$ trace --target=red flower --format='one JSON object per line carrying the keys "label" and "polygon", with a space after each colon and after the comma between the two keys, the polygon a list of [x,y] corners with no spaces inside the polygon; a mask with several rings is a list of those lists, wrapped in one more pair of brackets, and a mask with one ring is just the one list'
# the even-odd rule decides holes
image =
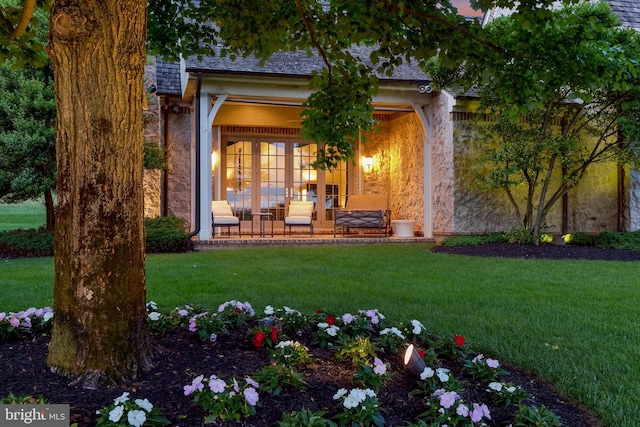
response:
{"label": "red flower", "polygon": [[242,309],[237,307],[235,309],[236,314],[237,313],[241,313],[242,311]]}
{"label": "red flower", "polygon": [[454,338],[455,345],[459,347],[463,347],[465,344],[465,340],[463,336],[459,335],[455,335]]}
{"label": "red flower", "polygon": [[315,312],[316,314],[317,312],[317,314],[322,312],[324,310],[320,309],[316,309]]}
{"label": "red flower", "polygon": [[419,355],[423,360],[425,356],[425,352],[422,349],[418,349],[417,351]]}
{"label": "red flower", "polygon": [[263,345],[264,339],[266,338],[266,334],[264,332],[260,331],[259,331],[257,332],[256,332],[254,340],[251,341],[252,344],[256,347],[262,347]]}
{"label": "red flower", "polygon": [[335,325],[336,320],[334,316],[327,316],[326,319],[326,323],[331,326]]}
{"label": "red flower", "polygon": [[274,341],[274,342],[278,340],[278,331],[276,327],[272,327],[270,336],[272,341]]}

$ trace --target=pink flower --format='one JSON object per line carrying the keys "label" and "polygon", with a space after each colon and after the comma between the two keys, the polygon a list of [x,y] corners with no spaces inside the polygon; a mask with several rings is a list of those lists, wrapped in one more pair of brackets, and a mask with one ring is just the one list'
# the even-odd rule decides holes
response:
{"label": "pink flower", "polygon": [[376,357],[375,359],[374,357],[374,367],[373,371],[378,375],[383,375],[386,373],[387,369],[386,365],[382,362],[382,360]]}
{"label": "pink flower", "polygon": [[246,403],[251,406],[255,406],[256,404],[259,400],[259,396],[257,392],[253,387],[246,388],[243,393]]}
{"label": "pink flower", "polygon": [[459,404],[456,410],[456,413],[461,416],[464,417],[470,416],[469,415],[469,410],[467,406],[463,404]]}
{"label": "pink flower", "polygon": [[498,361],[494,359],[488,358],[486,361],[487,366],[488,366],[492,368],[497,369],[500,365]]}
{"label": "pink flower", "polygon": [[203,390],[204,386],[202,382],[203,378],[204,378],[202,374],[193,380],[192,383],[183,387],[185,396],[188,396],[198,390]]}
{"label": "pink flower", "polygon": [[18,318],[14,317],[11,317],[9,321],[10,325],[17,328],[20,324],[20,320]]}
{"label": "pink flower", "polygon": [[209,383],[209,387],[212,392],[215,393],[220,393],[224,392],[226,385],[225,381],[221,379],[217,378],[212,378]]}
{"label": "pink flower", "polygon": [[256,381],[249,377],[246,377],[245,380],[248,384],[252,386],[252,387],[259,388],[259,384]]}
{"label": "pink flower", "polygon": [[485,404],[480,405],[476,403],[473,404],[473,409],[470,413],[470,419],[474,422],[480,422],[483,417],[483,416],[488,419],[491,419],[490,414],[488,408]]}
{"label": "pink flower", "polygon": [[446,392],[441,395],[440,396],[440,405],[444,408],[446,409],[451,407],[459,397],[457,393],[455,392]]}
{"label": "pink flower", "polygon": [[349,313],[347,313],[342,316],[342,320],[344,324],[349,324],[354,321],[354,316]]}

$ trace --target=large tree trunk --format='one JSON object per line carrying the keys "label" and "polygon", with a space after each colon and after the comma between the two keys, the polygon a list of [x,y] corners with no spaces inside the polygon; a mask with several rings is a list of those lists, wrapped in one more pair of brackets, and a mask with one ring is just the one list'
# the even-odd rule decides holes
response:
{"label": "large tree trunk", "polygon": [[145,308],[146,296],[144,261],[143,196],[143,144],[142,109],[146,27],[146,2],[138,0],[55,0],[52,7],[50,41],[48,51],[54,70],[57,101],[57,133],[58,201],[55,232],[55,253],[54,324],[47,363],[54,370],[73,379],[87,388],[124,381],[151,367],[155,349],[147,329]]}

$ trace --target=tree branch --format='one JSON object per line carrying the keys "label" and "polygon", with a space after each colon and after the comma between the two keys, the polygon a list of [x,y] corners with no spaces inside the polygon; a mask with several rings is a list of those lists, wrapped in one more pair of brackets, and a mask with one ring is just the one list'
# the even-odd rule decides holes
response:
{"label": "tree branch", "polygon": [[11,41],[16,39],[25,33],[34,11],[36,3],[36,0],[25,0],[22,13],[21,18],[17,26],[10,35]]}

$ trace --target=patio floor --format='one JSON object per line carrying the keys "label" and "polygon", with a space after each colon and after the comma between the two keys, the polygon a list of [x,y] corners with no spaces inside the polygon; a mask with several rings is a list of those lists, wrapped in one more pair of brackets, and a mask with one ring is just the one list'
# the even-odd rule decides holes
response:
{"label": "patio floor", "polygon": [[195,249],[200,251],[230,248],[247,247],[282,246],[300,246],[323,245],[352,245],[394,243],[435,243],[435,240],[419,236],[404,238],[405,237],[385,236],[378,237],[378,234],[352,234],[344,236],[338,234],[335,239],[332,234],[319,234],[315,233],[314,237],[310,237],[308,233],[288,235],[276,234],[272,238],[270,234],[265,237],[259,237],[256,233],[253,237],[249,234],[239,237],[233,234],[228,238],[225,233],[223,236],[217,236],[213,239],[208,241],[194,241]]}

